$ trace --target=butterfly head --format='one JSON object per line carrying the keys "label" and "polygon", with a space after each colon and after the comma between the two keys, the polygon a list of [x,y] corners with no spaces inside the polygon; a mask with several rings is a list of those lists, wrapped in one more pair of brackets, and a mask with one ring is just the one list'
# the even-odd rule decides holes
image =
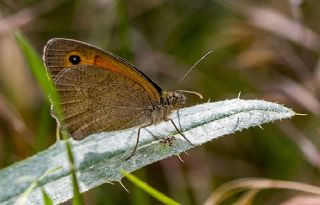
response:
{"label": "butterfly head", "polygon": [[166,92],[167,91],[163,92],[162,96],[165,103],[166,104],[170,107],[174,108],[172,109],[177,109],[181,107],[186,103],[186,99],[185,95],[181,92],[177,91],[172,91]]}

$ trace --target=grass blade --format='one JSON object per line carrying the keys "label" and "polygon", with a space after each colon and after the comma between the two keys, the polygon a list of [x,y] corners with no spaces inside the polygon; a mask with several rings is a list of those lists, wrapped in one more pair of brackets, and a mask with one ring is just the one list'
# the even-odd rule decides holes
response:
{"label": "grass blade", "polygon": [[[47,72],[42,61],[42,60],[34,48],[31,44],[23,34],[19,32],[15,32],[15,36],[18,44],[22,51],[28,65],[41,88],[48,102],[50,102],[54,104],[55,105],[59,105],[59,99],[57,93],[54,88],[53,85],[50,75]],[[61,119],[62,115],[62,114],[61,110],[59,106],[55,106],[55,112],[58,118]]]}
{"label": "grass blade", "polygon": [[[61,109],[59,106],[59,99],[57,93],[54,88],[51,78],[47,72],[43,64],[41,59],[34,48],[23,34],[19,32],[16,32],[15,35],[17,41],[26,59],[27,63],[39,84],[43,91],[46,97],[48,96],[47,100],[51,102],[54,106],[55,115],[60,119],[62,119],[62,114]],[[74,194],[73,201],[74,205],[80,205],[84,204],[82,197],[79,190],[79,187],[74,164],[74,158],[72,150],[72,146],[67,139],[67,135],[63,134],[63,137],[65,142],[65,146],[67,153],[69,164],[73,187],[73,196]]]}
{"label": "grass blade", "polygon": [[47,194],[43,188],[42,186],[41,189],[41,190],[44,204],[47,205],[53,205],[53,202],[49,195]]}
{"label": "grass blade", "polygon": [[164,204],[169,205],[177,205],[181,204],[177,202],[160,192],[147,184],[138,178],[131,174],[123,170],[121,171],[124,176],[125,177],[130,181],[143,190],[153,197],[155,198]]}

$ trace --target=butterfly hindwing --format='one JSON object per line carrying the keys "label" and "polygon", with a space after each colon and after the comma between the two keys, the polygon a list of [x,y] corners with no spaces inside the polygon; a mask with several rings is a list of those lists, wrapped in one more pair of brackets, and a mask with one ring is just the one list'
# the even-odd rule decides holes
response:
{"label": "butterfly hindwing", "polygon": [[98,68],[92,65],[79,65],[68,68],[62,72],[56,77],[54,82],[60,97],[61,106],[64,116],[62,123],[70,134],[76,139],[80,139],[90,134],[105,131],[109,131],[123,129],[149,123],[151,116],[149,112],[151,104],[152,103],[149,98],[143,87],[136,83],[124,77],[120,74]]}

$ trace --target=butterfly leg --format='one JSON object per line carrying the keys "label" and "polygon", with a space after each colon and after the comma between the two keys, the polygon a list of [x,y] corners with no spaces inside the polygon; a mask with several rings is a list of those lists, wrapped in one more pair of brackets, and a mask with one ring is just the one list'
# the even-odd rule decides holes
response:
{"label": "butterfly leg", "polygon": [[194,144],[189,141],[186,137],[178,128],[172,119],[168,118],[170,119],[167,119],[165,120],[168,121],[170,120],[174,127],[178,133],[179,134],[191,145],[194,146]]}
{"label": "butterfly leg", "polygon": [[134,149],[130,155],[130,156],[126,158],[126,160],[130,159],[135,153],[137,149],[140,137],[140,131],[141,129],[146,127],[152,125],[152,123],[150,123],[146,125],[138,128],[137,137],[136,143]]}

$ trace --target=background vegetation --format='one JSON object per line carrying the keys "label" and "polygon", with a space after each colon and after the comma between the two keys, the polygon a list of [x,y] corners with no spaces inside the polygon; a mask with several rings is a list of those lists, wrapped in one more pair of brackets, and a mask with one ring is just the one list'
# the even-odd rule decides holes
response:
{"label": "background vegetation", "polygon": [[[188,155],[182,155],[184,164],[176,157],[153,164],[134,173],[153,187],[183,204],[202,204],[217,187],[231,180],[247,177],[260,177],[303,182],[317,185],[320,179],[319,128],[320,107],[319,94],[320,2],[316,0],[250,0],[229,1],[209,0],[190,1],[180,0],[134,0],[130,1],[118,0],[78,1],[0,0],[0,169],[45,149],[55,142],[55,122],[50,115],[50,106],[43,95],[30,70],[27,66],[13,34],[18,28],[28,37],[41,54],[44,45],[50,38],[57,37],[72,38],[89,42],[119,55],[136,65],[166,90],[183,89],[193,90],[202,93],[206,100],[216,101],[236,97],[241,90],[241,98],[257,98],[282,103],[300,113],[308,113],[308,116],[299,116],[279,123],[263,126],[264,130],[254,128],[228,137],[222,138],[204,146],[193,149]],[[130,195],[118,184],[112,185],[106,184],[84,194],[85,204],[155,204],[159,203],[125,180],[124,185],[131,191]],[[283,190],[269,191],[260,192],[252,204],[278,204],[291,199],[297,192]],[[194,63],[209,50],[215,51],[201,63],[180,85],[176,83]],[[188,96],[189,106],[200,102],[196,97]]]}

